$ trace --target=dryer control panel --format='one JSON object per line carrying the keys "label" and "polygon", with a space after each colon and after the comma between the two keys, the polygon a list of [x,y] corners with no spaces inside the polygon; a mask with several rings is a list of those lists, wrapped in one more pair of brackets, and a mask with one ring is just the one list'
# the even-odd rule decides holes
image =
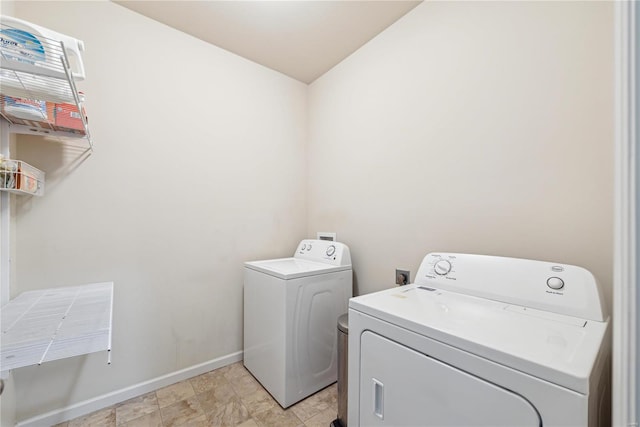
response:
{"label": "dryer control panel", "polygon": [[600,321],[606,320],[608,316],[605,309],[601,288],[592,273],[583,268],[570,265],[541,261],[482,255],[450,253],[430,253],[423,259],[416,277],[416,284],[480,297],[575,317]]}
{"label": "dryer control panel", "polygon": [[293,257],[306,260],[325,263],[338,266],[350,266],[351,264],[350,252],[348,246],[339,242],[322,240],[308,239],[300,242]]}

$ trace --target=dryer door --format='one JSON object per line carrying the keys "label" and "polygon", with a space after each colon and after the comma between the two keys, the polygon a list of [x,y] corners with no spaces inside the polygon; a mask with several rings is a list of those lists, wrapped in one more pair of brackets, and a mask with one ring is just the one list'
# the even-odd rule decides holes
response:
{"label": "dryer door", "polygon": [[362,426],[541,426],[541,420],[535,408],[521,396],[498,386],[369,331],[365,331],[361,336],[360,391],[359,419]]}

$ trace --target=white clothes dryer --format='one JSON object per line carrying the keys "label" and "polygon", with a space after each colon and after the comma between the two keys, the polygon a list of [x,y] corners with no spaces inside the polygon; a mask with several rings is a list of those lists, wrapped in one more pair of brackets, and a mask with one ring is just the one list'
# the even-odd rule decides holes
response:
{"label": "white clothes dryer", "polygon": [[593,275],[583,268],[555,263],[478,255],[439,253],[427,255],[421,263],[415,283],[351,299],[349,305],[349,395],[348,426],[610,426],[610,328],[600,289]]}
{"label": "white clothes dryer", "polygon": [[337,318],[348,310],[348,301],[352,294],[352,273],[350,252],[347,245],[337,242],[321,240],[302,240],[291,258],[246,262],[244,272],[244,365],[284,409],[336,381],[337,377]]}

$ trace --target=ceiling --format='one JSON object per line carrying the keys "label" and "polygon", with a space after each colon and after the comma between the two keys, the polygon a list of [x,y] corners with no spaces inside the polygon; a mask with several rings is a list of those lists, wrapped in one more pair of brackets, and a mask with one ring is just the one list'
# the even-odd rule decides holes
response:
{"label": "ceiling", "polygon": [[352,0],[324,1],[303,0],[293,1],[216,1],[208,0],[194,1],[182,0],[114,1],[120,5],[193,36],[306,83],[312,82],[370,40],[416,6],[422,1],[389,0],[356,1]]}

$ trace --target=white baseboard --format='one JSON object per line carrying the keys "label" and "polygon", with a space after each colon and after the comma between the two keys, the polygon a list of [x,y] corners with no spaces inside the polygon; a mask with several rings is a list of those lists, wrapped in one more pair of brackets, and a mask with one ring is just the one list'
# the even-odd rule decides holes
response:
{"label": "white baseboard", "polygon": [[215,359],[140,383],[59,409],[52,411],[18,422],[16,427],[41,427],[45,425],[50,426],[80,417],[155,390],[237,362],[243,360],[243,351],[234,353]]}

